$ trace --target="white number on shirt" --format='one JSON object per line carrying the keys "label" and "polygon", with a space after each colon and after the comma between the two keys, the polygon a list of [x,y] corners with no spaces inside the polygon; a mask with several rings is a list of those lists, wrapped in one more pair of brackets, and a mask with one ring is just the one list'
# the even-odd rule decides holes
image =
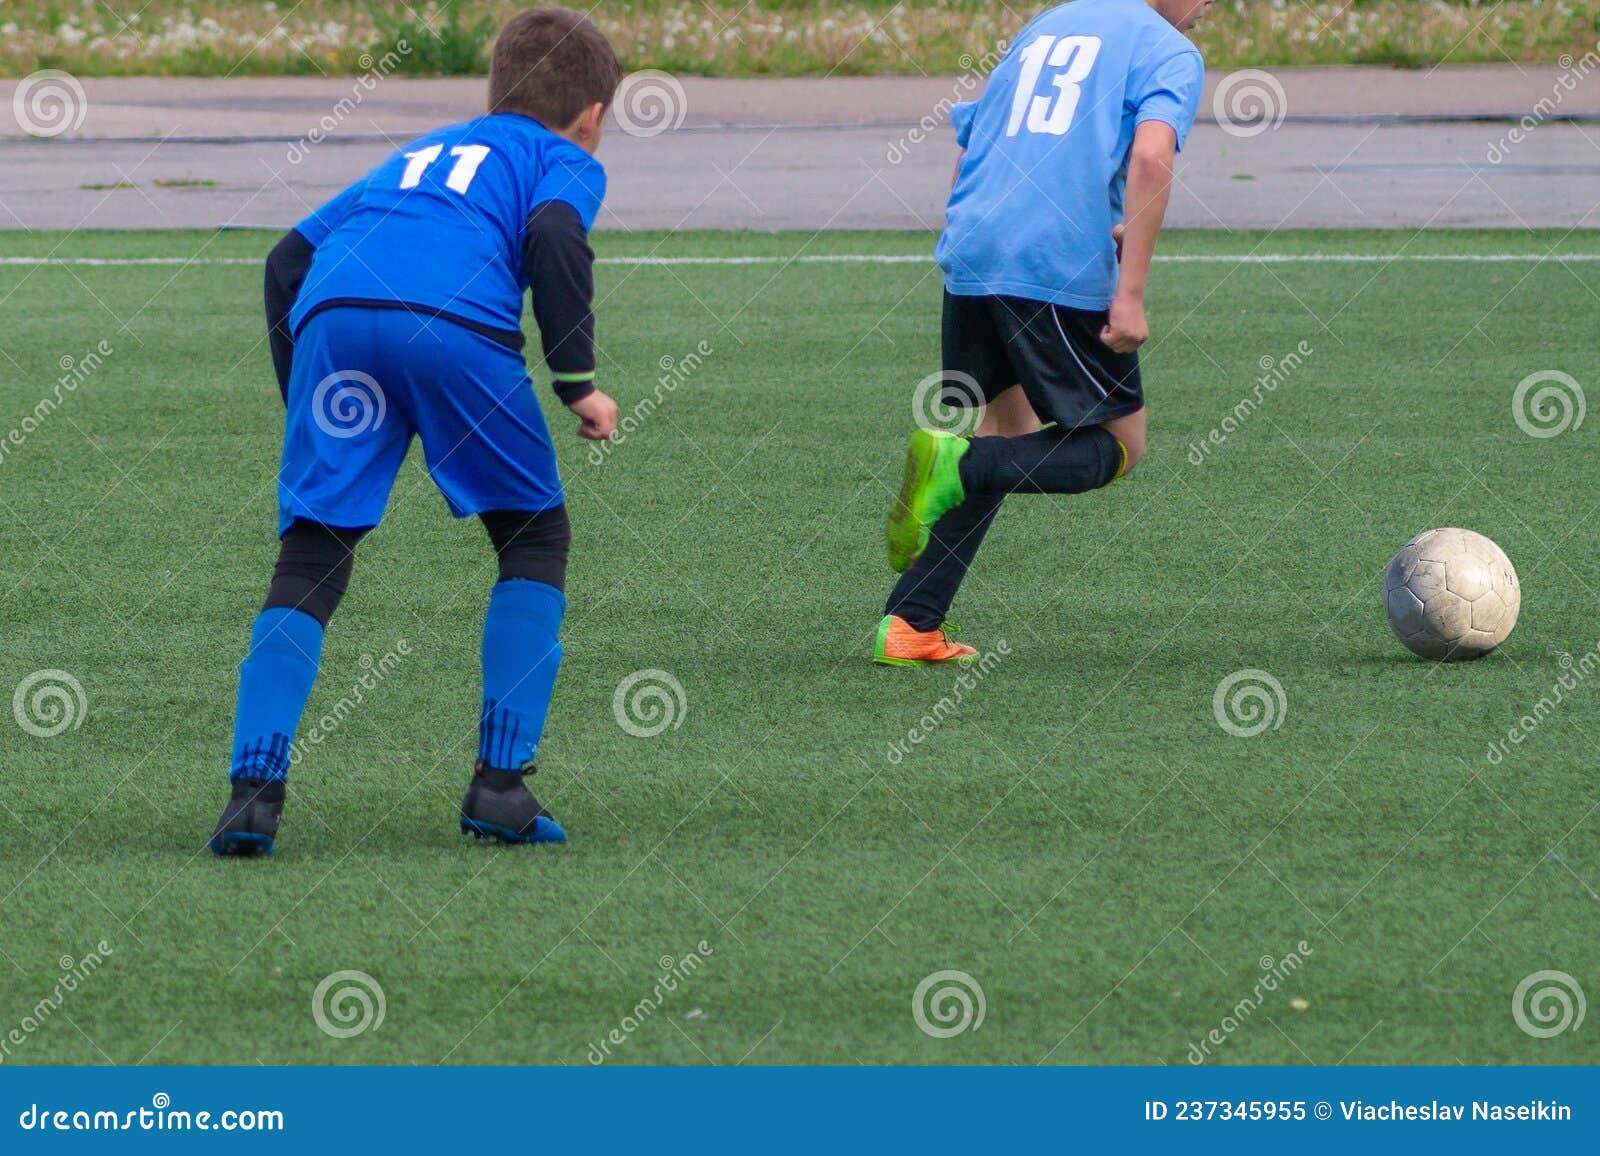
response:
{"label": "white number on shirt", "polygon": [[[1041,35],[1029,43],[1020,55],[1022,67],[1012,105],[1006,136],[1015,136],[1025,124],[1028,132],[1062,135],[1068,131],[1081,96],[1081,85],[1091,71],[1101,46],[1100,37]],[[1042,74],[1047,67],[1055,71],[1050,81],[1057,92],[1053,95],[1037,93]]]}
{"label": "white number on shirt", "polygon": [[[451,148],[450,155],[457,159],[446,179],[446,186],[457,193],[465,194],[479,167],[491,152],[489,146],[477,145],[462,145]],[[402,189],[409,189],[418,186],[425,169],[438,159],[443,149],[443,144],[437,144],[420,150],[404,154],[407,163],[398,186]]]}

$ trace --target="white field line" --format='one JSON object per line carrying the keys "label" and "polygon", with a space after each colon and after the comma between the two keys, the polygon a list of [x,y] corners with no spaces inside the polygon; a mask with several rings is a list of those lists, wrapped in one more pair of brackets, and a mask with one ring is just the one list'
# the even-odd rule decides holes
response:
{"label": "white field line", "polygon": [[[1250,265],[1313,263],[1347,264],[1452,262],[1457,263],[1502,263],[1556,261],[1579,262],[1600,262],[1600,253],[1550,253],[1406,254],[1397,255],[1341,253],[1270,254],[1156,254],[1155,262]],[[637,257],[621,256],[597,258],[596,264],[623,266],[727,266],[805,264],[931,264],[932,256],[879,254],[810,254],[797,256],[765,255],[713,257]],[[201,257],[73,258],[0,256],[0,266],[92,267],[157,266],[260,266],[263,258]]]}

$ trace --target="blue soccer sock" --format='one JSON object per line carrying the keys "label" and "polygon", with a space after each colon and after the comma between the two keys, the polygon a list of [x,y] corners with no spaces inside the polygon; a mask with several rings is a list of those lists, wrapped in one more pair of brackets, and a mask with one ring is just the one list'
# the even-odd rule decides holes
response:
{"label": "blue soccer sock", "polygon": [[254,623],[249,651],[241,667],[230,779],[249,778],[280,781],[287,778],[291,743],[318,671],[325,628],[315,617],[293,608],[276,607],[261,611]]}
{"label": "blue soccer sock", "polygon": [[508,578],[494,585],[485,622],[482,648],[483,694],[478,758],[489,767],[504,771],[520,771],[530,766],[535,758],[562,655],[558,632],[567,606],[562,592],[541,581]]}

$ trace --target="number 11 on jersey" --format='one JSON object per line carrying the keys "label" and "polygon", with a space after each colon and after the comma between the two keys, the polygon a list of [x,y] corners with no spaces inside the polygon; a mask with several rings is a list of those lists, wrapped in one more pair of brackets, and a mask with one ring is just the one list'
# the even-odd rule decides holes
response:
{"label": "number 11 on jersey", "polygon": [[[486,145],[462,145],[451,148],[450,155],[457,159],[446,179],[446,186],[457,193],[465,194],[479,167],[492,150]],[[443,149],[442,143],[413,152],[404,153],[404,157],[408,162],[402,174],[398,188],[409,189],[418,186],[425,169],[439,157]]]}

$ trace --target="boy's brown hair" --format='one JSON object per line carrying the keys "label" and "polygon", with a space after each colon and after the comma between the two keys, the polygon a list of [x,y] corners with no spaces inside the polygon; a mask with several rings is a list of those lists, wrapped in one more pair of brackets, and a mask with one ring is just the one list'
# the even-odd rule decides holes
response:
{"label": "boy's brown hair", "polygon": [[494,43],[490,70],[488,112],[516,112],[537,120],[547,128],[558,131],[571,125],[584,109],[595,103],[609,105],[623,74],[620,62],[608,38],[585,16],[569,9],[551,6],[523,10],[507,22]]}

